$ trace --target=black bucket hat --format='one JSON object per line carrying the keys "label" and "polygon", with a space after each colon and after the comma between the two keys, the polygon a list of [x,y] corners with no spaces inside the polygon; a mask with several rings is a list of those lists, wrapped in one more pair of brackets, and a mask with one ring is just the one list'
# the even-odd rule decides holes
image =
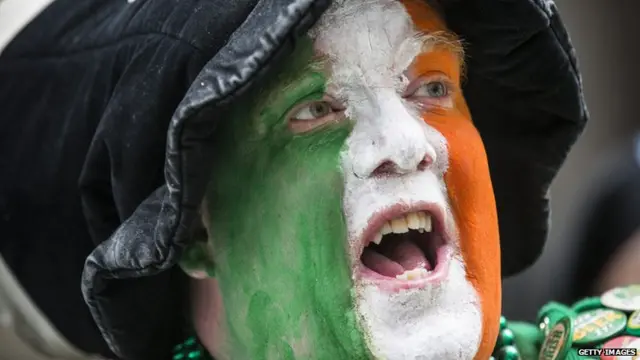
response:
{"label": "black bucket hat", "polygon": [[[209,155],[217,149],[208,141],[218,122],[226,121],[229,104],[271,70],[272,65],[283,61],[332,2],[328,0],[146,0],[128,1],[86,1],[57,0],[19,36],[3,55],[34,53],[25,50],[39,40],[43,48],[63,50],[50,56],[65,60],[69,73],[77,70],[72,63],[90,53],[90,58],[105,69],[96,74],[93,85],[72,77],[73,87],[94,86],[100,80],[106,89],[80,176],[84,217],[88,220],[88,232],[98,244],[86,261],[81,285],[89,309],[110,349],[123,360],[161,359],[184,336],[186,279],[176,264],[196,229],[193,229],[210,175]],[[540,256],[549,227],[548,187],[588,119],[581,88],[575,53],[552,0],[446,0],[437,3],[450,28],[465,42],[467,58],[466,80],[462,86],[473,118],[485,144],[500,220],[503,277],[525,270]],[[44,44],[43,26],[57,42]],[[191,87],[174,85],[177,78]],[[76,100],[86,92],[75,91]]]}

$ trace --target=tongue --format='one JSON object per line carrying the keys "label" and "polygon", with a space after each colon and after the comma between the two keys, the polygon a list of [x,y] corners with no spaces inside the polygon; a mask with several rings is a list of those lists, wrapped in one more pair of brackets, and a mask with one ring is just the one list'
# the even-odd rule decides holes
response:
{"label": "tongue", "polygon": [[362,263],[370,269],[384,276],[393,277],[402,274],[406,270],[412,270],[419,267],[432,271],[432,266],[426,258],[423,251],[413,242],[407,238],[401,238],[387,242],[383,242],[381,246],[365,248],[361,258]]}
{"label": "tongue", "polygon": [[393,277],[402,274],[404,270],[403,266],[383,255],[369,248],[365,248],[361,258],[362,263],[367,267],[372,270],[384,276]]}
{"label": "tongue", "polygon": [[412,270],[419,267],[424,268],[428,270],[432,270],[432,266],[427,259],[423,251],[412,241],[406,238],[404,238],[399,240],[390,242],[390,246],[383,249],[382,253],[395,262],[401,265],[404,270]]}

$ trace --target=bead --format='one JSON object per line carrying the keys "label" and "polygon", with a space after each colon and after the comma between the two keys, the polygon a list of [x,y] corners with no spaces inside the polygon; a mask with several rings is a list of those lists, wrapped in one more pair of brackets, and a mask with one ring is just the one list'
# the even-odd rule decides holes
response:
{"label": "bead", "polygon": [[198,359],[200,358],[202,354],[200,350],[196,350],[198,351],[193,351],[188,354],[188,358],[191,359]]}
{"label": "bead", "polygon": [[520,354],[518,350],[513,346],[504,346],[500,351],[498,355],[497,360],[519,360],[520,358]]}
{"label": "bead", "polygon": [[502,346],[513,345],[515,341],[515,336],[512,330],[511,330],[507,328],[500,332],[498,339],[498,343]]}
{"label": "bead", "polygon": [[500,330],[502,330],[506,329],[507,325],[507,321],[505,317],[503,316],[501,316],[500,319]]}
{"label": "bead", "polygon": [[184,344],[186,346],[191,346],[195,344],[196,343],[196,339],[193,337],[191,337],[185,341]]}
{"label": "bead", "polygon": [[173,360],[183,360],[184,358],[184,353],[178,353],[173,356]]}
{"label": "bead", "polygon": [[515,346],[515,335],[512,330],[508,328],[508,324],[507,319],[501,315],[499,324],[500,332],[496,342],[493,353],[489,360],[519,360],[520,356],[519,352]]}

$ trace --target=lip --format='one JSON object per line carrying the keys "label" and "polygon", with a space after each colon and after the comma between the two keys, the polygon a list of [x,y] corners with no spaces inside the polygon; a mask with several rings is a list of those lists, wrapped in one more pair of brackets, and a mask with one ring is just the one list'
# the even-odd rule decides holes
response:
{"label": "lip", "polygon": [[[358,239],[355,251],[357,255],[356,260],[355,273],[357,280],[364,284],[372,284],[383,290],[395,292],[413,289],[420,289],[432,284],[436,284],[448,277],[449,265],[453,252],[451,244],[451,235],[446,227],[444,209],[437,204],[433,203],[420,202],[411,204],[397,204],[377,211],[370,218],[366,228]],[[365,247],[369,244],[385,222],[398,217],[404,214],[419,211],[428,212],[432,219],[432,232],[438,233],[444,241],[444,245],[440,246],[436,252],[438,260],[436,267],[426,277],[414,280],[401,280],[379,274],[364,266],[360,260]]]}

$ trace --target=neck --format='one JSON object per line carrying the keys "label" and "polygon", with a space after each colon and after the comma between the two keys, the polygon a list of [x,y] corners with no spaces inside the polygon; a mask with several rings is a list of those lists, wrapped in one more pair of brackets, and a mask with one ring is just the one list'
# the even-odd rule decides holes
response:
{"label": "neck", "polygon": [[[225,360],[229,358],[221,351],[223,331],[222,321],[216,321],[216,316],[223,315],[221,298],[215,279],[197,281],[194,285],[194,302],[195,328],[197,336],[192,337],[174,348],[173,360]],[[506,318],[500,317],[500,332],[491,359],[495,356],[508,359],[517,359],[520,355],[513,338],[513,334],[509,328]],[[206,304],[216,304],[210,307]]]}
{"label": "neck", "polygon": [[227,330],[225,325],[226,321],[221,293],[216,279],[211,278],[200,280],[192,280],[193,315],[195,332],[205,350],[214,357],[219,360],[226,360],[229,352],[225,350],[226,338]]}

